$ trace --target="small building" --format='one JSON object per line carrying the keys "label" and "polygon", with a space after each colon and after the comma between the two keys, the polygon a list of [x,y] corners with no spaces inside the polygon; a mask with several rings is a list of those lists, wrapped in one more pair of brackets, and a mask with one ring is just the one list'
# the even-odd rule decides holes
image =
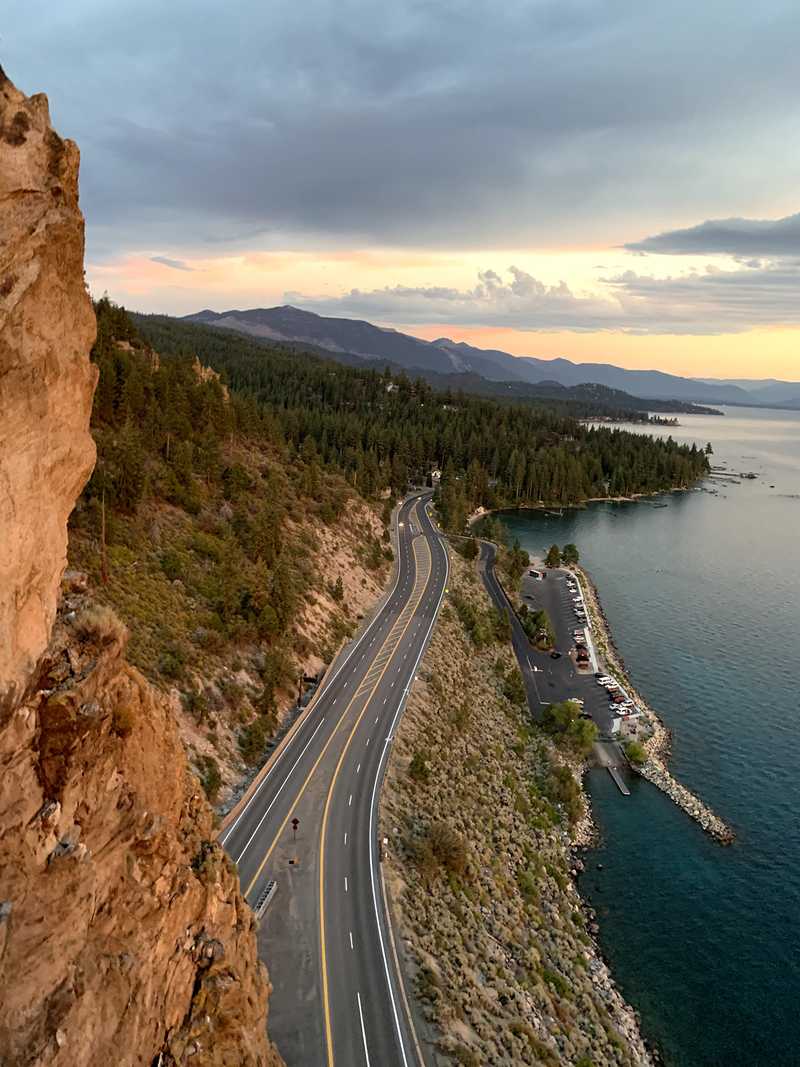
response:
{"label": "small building", "polygon": [[441,470],[437,469],[433,469],[430,473],[430,479],[432,487],[437,488],[441,481],[442,474]]}

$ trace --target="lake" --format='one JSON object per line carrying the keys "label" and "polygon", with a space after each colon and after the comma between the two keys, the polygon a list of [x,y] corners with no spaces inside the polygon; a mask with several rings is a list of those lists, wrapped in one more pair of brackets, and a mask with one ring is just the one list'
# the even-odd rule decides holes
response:
{"label": "lake", "polygon": [[712,462],[759,478],[731,485],[712,477],[703,484],[718,492],[693,491],[625,504],[597,503],[556,516],[531,511],[503,513],[503,520],[528,551],[540,554],[552,543],[575,542],[598,589],[618,646],[634,682],[673,733],[672,773],[712,806],[737,831],[736,845],[722,849],[650,784],[636,779],[629,798],[622,797],[604,771],[590,771],[587,782],[603,843],[589,854],[579,889],[600,915],[600,942],[624,996],[641,1012],[643,1031],[673,1067],[800,1064],[800,718],[800,413],[725,407],[725,418],[680,415],[682,426],[647,430],[715,448]]}

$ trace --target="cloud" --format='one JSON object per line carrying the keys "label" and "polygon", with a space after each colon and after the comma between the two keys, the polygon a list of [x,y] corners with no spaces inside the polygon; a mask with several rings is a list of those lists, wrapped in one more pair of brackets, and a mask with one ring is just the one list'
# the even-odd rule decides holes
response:
{"label": "cloud", "polygon": [[800,213],[773,220],[760,220],[741,218],[709,220],[692,227],[664,232],[623,246],[630,251],[677,255],[688,254],[727,254],[740,259],[748,266],[757,268],[761,266],[760,257],[771,258],[775,257],[800,256]]}
{"label": "cloud", "polygon": [[777,325],[800,326],[800,264],[788,263],[725,271],[716,266],[665,279],[629,271],[602,279],[601,294],[574,293],[565,282],[549,286],[513,265],[503,277],[492,269],[480,272],[474,288],[392,286],[368,291],[353,289],[337,297],[316,298],[300,293],[285,293],[285,300],[324,315],[362,317],[395,324],[431,324],[513,328],[525,331],[617,331],[634,334],[706,335],[736,333],[760,327]]}
{"label": "cloud", "polygon": [[676,0],[668,5],[580,0],[513,0],[498,7],[453,0],[375,4],[373,0],[241,1],[233,6],[197,0],[120,0],[101,7],[96,0],[74,0],[66,7],[39,0],[7,0],[3,65],[25,90],[49,92],[56,128],[79,142],[82,152],[82,200],[92,258],[157,247],[181,248],[188,258],[212,247],[298,248],[303,247],[534,248],[615,244],[622,234],[651,230],[654,203],[666,225],[679,217],[748,212],[754,202],[785,201],[796,189],[794,92],[800,8],[783,0],[732,4],[727,0]]}
{"label": "cloud", "polygon": [[194,268],[187,265],[184,261],[170,258],[168,257],[158,255],[149,257],[151,262],[157,263],[175,270],[191,272]]}
{"label": "cloud", "polygon": [[381,320],[415,324],[450,323],[465,325],[501,325],[526,330],[595,329],[616,325],[614,302],[587,296],[576,296],[565,282],[550,286],[512,265],[506,273],[506,281],[495,271],[490,269],[479,272],[477,284],[468,290],[436,286],[415,287],[400,285],[368,291],[353,289],[339,297],[317,299],[298,293],[285,293],[285,301],[303,306],[320,314],[371,317]]}
{"label": "cloud", "polygon": [[694,271],[679,276],[659,278],[630,271],[605,279],[605,283],[619,301],[624,320],[637,332],[690,334],[717,334],[736,333],[761,327],[784,326],[800,326],[800,265],[792,262],[778,262],[754,268],[727,270],[711,265],[704,272]]}

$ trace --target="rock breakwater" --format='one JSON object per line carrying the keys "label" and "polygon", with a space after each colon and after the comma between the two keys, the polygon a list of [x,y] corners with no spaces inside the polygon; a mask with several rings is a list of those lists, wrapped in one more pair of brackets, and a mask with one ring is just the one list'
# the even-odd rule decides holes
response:
{"label": "rock breakwater", "polygon": [[665,764],[670,752],[670,733],[660,718],[631,683],[624,661],[614,643],[609,624],[596,587],[584,569],[579,567],[584,593],[592,624],[594,641],[599,657],[608,673],[617,678],[627,691],[631,693],[642,710],[651,731],[650,737],[643,742],[648,758],[642,765],[630,764],[634,770],[658,788],[702,827],[708,833],[724,845],[731,844],[735,839],[735,832],[698,797],[675,779]]}

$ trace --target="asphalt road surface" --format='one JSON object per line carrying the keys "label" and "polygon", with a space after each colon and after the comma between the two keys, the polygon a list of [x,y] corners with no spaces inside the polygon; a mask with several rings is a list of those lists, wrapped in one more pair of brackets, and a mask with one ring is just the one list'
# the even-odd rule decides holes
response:
{"label": "asphalt road surface", "polygon": [[237,864],[244,895],[254,907],[271,879],[277,885],[260,925],[259,951],[269,968],[273,986],[268,1030],[289,1067],[324,1065],[383,1067],[420,1065],[420,1057],[407,1011],[385,910],[380,870],[377,806],[389,745],[444,595],[448,572],[447,553],[425,509],[430,493],[409,498],[398,511],[396,585],[368,627],[340,654],[320,693],[245,808],[220,837],[224,847]]}

